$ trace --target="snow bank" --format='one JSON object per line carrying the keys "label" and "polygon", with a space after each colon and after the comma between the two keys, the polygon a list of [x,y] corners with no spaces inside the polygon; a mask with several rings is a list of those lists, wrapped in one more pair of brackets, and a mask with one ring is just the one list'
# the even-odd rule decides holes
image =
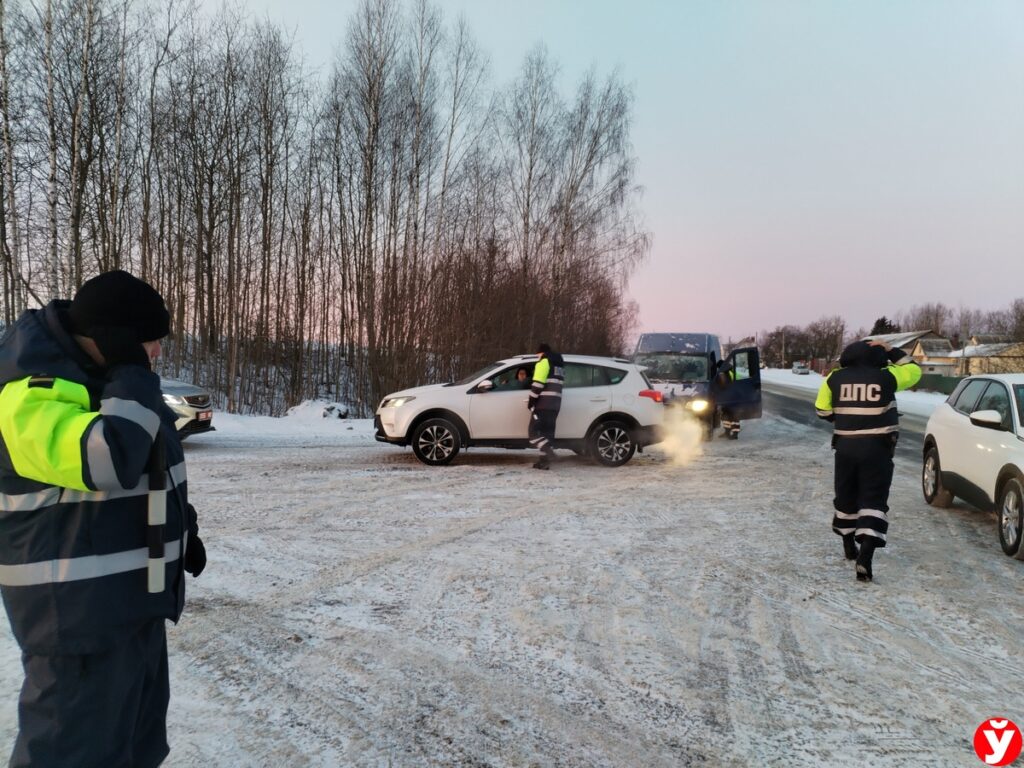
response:
{"label": "snow bank", "polygon": [[358,441],[373,440],[373,419],[358,419],[338,418],[337,413],[341,410],[350,412],[346,405],[334,402],[310,399],[290,409],[284,417],[245,416],[215,411],[213,421],[217,437],[202,435],[189,438],[189,445],[202,442],[252,438],[275,437],[292,441],[305,438],[313,439],[340,438]]}

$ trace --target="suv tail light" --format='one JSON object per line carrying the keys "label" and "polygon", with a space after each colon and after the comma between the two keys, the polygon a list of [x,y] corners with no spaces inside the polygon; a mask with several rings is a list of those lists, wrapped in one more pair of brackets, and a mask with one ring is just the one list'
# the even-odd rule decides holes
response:
{"label": "suv tail light", "polygon": [[639,392],[639,397],[645,397],[649,398],[653,400],[657,403],[663,403],[663,393],[659,391],[650,389],[646,389]]}

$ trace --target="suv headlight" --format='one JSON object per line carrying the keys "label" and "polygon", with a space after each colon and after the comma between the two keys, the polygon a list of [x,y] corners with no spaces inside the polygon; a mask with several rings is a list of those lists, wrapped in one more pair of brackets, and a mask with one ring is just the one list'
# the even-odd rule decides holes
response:
{"label": "suv headlight", "polygon": [[403,396],[405,397],[386,398],[382,403],[380,407],[383,408],[397,408],[415,399],[415,396]]}
{"label": "suv headlight", "polygon": [[175,405],[179,406],[184,405],[186,401],[183,397],[178,396],[164,393],[162,396],[164,401],[169,405]]}
{"label": "suv headlight", "polygon": [[705,411],[709,408],[709,401],[704,399],[695,399],[690,401],[686,405],[687,408],[697,413],[701,413]]}

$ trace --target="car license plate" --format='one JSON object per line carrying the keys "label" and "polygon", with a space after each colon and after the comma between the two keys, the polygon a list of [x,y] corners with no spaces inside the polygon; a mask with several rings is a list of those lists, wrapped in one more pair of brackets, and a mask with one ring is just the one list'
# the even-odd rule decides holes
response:
{"label": "car license plate", "polygon": [[198,421],[209,421],[212,417],[212,411],[204,411],[197,413],[196,417]]}

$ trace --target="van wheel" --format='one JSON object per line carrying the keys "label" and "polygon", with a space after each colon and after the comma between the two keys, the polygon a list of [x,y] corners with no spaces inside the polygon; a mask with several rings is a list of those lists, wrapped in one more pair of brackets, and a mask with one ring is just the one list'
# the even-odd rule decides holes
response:
{"label": "van wheel", "polygon": [[618,467],[623,465],[631,459],[636,450],[636,444],[629,426],[621,421],[611,420],[599,424],[591,433],[588,439],[589,454],[601,464],[610,467]]}
{"label": "van wheel", "polygon": [[1006,482],[1001,491],[998,503],[998,523],[1000,543],[1005,554],[1020,560],[1024,560],[1024,506],[1024,488],[1020,478],[1012,478]]}
{"label": "van wheel", "polygon": [[953,503],[954,495],[943,487],[941,479],[941,468],[937,446],[931,446],[925,456],[922,469],[922,489],[925,500],[930,505],[941,508],[948,507]]}
{"label": "van wheel", "polygon": [[714,415],[710,418],[701,419],[702,440],[705,442],[713,441],[718,420]]}
{"label": "van wheel", "polygon": [[413,452],[420,461],[431,466],[447,465],[458,455],[461,444],[461,438],[458,428],[449,420],[442,418],[433,418],[424,421],[415,428],[412,438]]}

